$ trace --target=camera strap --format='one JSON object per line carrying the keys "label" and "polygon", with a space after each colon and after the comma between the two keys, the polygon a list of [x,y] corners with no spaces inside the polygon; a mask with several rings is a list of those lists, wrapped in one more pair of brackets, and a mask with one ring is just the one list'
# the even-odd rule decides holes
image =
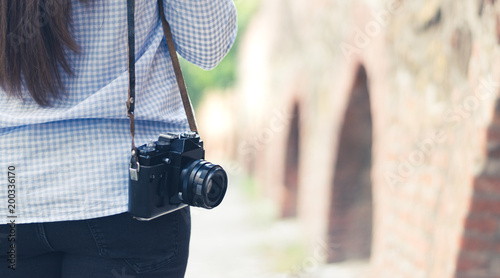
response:
{"label": "camera strap", "polygon": [[127,66],[129,75],[129,85],[128,96],[126,104],[127,110],[127,115],[130,120],[131,148],[131,152],[132,152],[130,164],[131,174],[133,169],[139,170],[138,157],[137,147],[135,145],[134,134],[135,136],[135,122],[134,118],[135,100],[135,36],[134,31],[135,27],[134,16],[134,0],[127,0],[127,13],[128,35],[128,44],[127,48],[128,62]]}
{"label": "camera strap", "polygon": [[158,6],[164,32],[164,34],[173,66],[174,70],[182,101],[189,125],[191,131],[196,132],[198,131],[195,117],[193,108],[190,101],[183,75],[175,48],[175,44],[173,38],[169,24],[166,20],[162,0],[158,0]]}
{"label": "camera strap", "polygon": [[[135,123],[134,119],[135,99],[135,45],[134,0],[127,0],[127,11],[128,33],[128,61],[129,83],[128,97],[126,105],[127,109],[127,114],[130,120],[130,132],[132,140],[132,146],[131,169],[137,167],[137,172],[139,169],[137,146],[136,148],[134,139],[135,131]],[[176,51],[170,27],[165,17],[162,0],[158,0],[158,7],[162,23],[163,29],[174,70],[182,101],[189,125],[191,131],[197,132],[197,126],[192,105],[191,104],[184,79]]]}

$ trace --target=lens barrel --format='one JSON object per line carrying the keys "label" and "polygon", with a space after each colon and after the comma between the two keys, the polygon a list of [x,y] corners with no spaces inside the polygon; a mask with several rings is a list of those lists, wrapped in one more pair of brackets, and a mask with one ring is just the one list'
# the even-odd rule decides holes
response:
{"label": "lens barrel", "polygon": [[210,209],[219,205],[222,201],[225,195],[227,188],[227,175],[221,166],[213,164],[204,160],[195,160],[190,163],[182,170],[180,178],[182,185],[180,189],[182,194],[182,198],[183,202],[189,205]]}

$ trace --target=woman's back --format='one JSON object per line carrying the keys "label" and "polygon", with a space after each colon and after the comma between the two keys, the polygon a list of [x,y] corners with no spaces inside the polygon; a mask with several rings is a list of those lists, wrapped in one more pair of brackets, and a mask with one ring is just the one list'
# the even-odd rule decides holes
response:
{"label": "woman's back", "polygon": [[[80,52],[66,51],[73,75],[66,73],[63,69],[59,70],[65,91],[60,98],[50,98],[50,107],[41,107],[30,96],[27,90],[22,90],[23,100],[8,95],[0,90],[0,169],[16,168],[16,200],[18,216],[17,223],[24,223],[87,219],[120,213],[127,210],[128,160],[130,153],[130,137],[125,105],[128,90],[126,1],[120,0],[84,2],[72,1],[72,33],[75,41],[80,48]],[[157,137],[159,133],[184,131],[188,128],[169,56],[164,39],[156,1],[146,0],[135,0],[136,64],[136,141],[139,145]],[[230,48],[236,34],[236,16],[232,1],[164,1],[164,5],[167,19],[171,25],[178,52],[189,61],[207,69],[215,67]],[[7,203],[7,191],[0,191],[0,202]],[[0,217],[6,223],[7,210],[0,210]],[[27,32],[23,39],[29,44],[30,37]],[[20,40],[12,40],[11,45],[19,44]]]}

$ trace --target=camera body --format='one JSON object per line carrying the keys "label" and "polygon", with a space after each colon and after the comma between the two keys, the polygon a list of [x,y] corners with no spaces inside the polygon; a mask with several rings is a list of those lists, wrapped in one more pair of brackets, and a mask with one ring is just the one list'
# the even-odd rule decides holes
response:
{"label": "camera body", "polygon": [[220,167],[204,160],[204,154],[203,143],[196,132],[187,132],[179,134],[175,133],[161,134],[157,140],[138,147],[138,161],[131,162],[129,184],[129,202],[128,211],[136,218],[140,220],[150,220],[190,205],[210,209],[219,205],[223,198],[227,189],[227,176],[224,170]]}

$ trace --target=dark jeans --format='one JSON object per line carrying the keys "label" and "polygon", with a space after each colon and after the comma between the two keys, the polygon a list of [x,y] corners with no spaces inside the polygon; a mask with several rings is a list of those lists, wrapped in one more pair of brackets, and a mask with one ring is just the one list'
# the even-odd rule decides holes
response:
{"label": "dark jeans", "polygon": [[184,277],[188,255],[190,232],[190,220],[189,207],[149,221],[139,221],[134,219],[127,213],[88,220],[42,223],[16,225],[15,252],[15,270],[9,269],[8,253],[13,242],[9,242],[8,237],[11,232],[9,225],[0,225],[0,277],[47,278],[63,277],[68,278],[95,278],[104,277],[119,278],[162,277],[176,278]]}

